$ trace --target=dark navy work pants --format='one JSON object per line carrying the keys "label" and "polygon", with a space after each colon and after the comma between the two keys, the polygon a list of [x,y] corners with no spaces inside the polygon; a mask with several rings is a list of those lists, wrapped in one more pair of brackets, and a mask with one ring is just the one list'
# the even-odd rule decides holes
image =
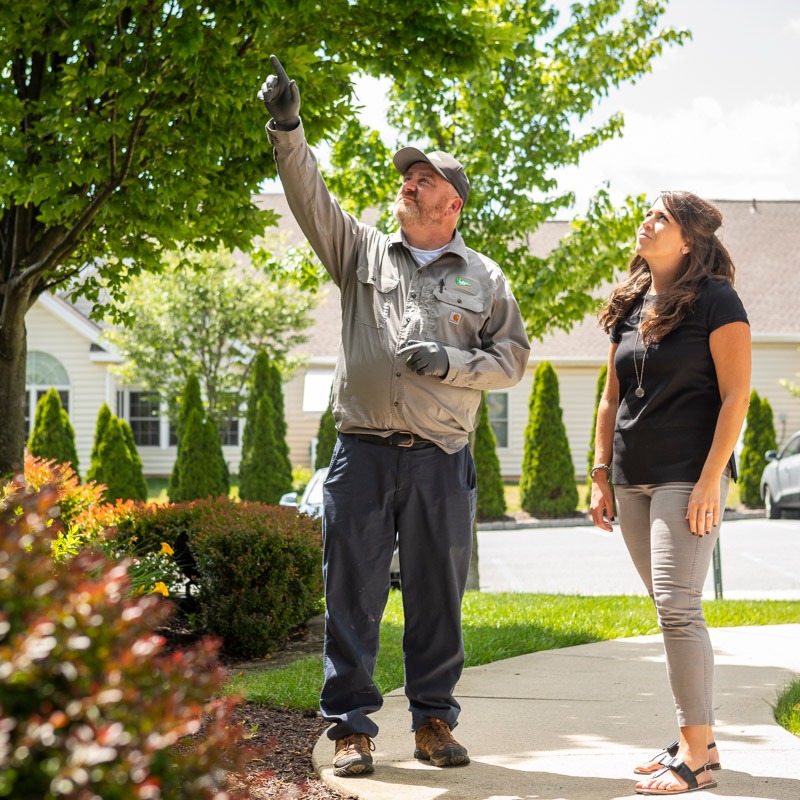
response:
{"label": "dark navy work pants", "polygon": [[405,623],[403,641],[406,692],[414,730],[431,718],[438,718],[455,727],[460,708],[452,693],[463,669],[464,651],[461,630],[461,607],[470,561],[476,497],[475,469],[468,446],[451,456],[432,444],[407,448],[365,442],[350,434],[339,434],[324,488],[323,557],[326,603],[324,658],[325,679],[320,702],[323,718],[336,724],[327,733],[334,740],[356,732],[375,737],[379,728],[368,715],[382,707],[382,696],[372,679],[379,645],[379,628],[390,586],[390,565],[396,533],[398,538]]}

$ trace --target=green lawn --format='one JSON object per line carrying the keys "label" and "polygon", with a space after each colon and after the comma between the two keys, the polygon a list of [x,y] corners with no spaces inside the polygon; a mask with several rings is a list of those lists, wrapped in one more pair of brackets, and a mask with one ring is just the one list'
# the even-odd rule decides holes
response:
{"label": "green lawn", "polygon": [[[654,609],[649,598],[634,596],[585,597],[568,595],[516,594],[495,594],[468,592],[463,603],[463,624],[467,666],[475,666],[527,653],[611,639],[657,633]],[[242,696],[248,701],[278,707],[299,710],[317,706],[322,677],[321,657],[306,657],[281,668],[260,673],[248,673],[233,677],[225,689],[230,693]],[[800,601],[756,601],[714,600],[704,604],[706,617],[711,627],[795,623],[800,617]],[[376,683],[384,693],[403,685],[402,643],[402,608],[400,592],[392,591],[381,627],[381,646],[375,673]]]}

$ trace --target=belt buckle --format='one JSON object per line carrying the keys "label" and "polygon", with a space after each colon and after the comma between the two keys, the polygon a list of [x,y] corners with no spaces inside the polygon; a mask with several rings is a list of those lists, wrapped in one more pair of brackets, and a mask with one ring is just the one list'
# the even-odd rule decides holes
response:
{"label": "belt buckle", "polygon": [[410,432],[404,432],[410,437],[407,443],[402,443],[398,442],[396,446],[404,448],[411,448],[415,442],[414,438],[414,434]]}

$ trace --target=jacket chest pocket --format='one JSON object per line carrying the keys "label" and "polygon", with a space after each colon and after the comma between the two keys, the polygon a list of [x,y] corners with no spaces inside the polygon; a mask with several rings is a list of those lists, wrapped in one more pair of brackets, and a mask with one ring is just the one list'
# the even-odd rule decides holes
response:
{"label": "jacket chest pocket", "polygon": [[357,321],[367,326],[380,329],[385,327],[391,310],[392,302],[392,294],[396,289],[399,283],[399,277],[394,270],[379,270],[376,266],[365,261],[358,264],[356,272],[357,276],[355,314]]}
{"label": "jacket chest pocket", "polygon": [[479,333],[485,319],[485,310],[486,304],[482,296],[451,289],[446,287],[442,290],[437,289],[434,293],[435,303],[435,338],[442,343],[475,345],[479,343]]}

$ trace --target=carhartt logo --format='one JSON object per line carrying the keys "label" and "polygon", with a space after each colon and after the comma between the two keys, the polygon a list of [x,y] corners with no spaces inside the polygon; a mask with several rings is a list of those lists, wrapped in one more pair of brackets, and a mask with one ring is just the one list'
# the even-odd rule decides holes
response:
{"label": "carhartt logo", "polygon": [[456,325],[460,323],[462,316],[463,315],[459,312],[454,311],[450,313],[449,320],[450,323]]}
{"label": "carhartt logo", "polygon": [[472,283],[468,279],[461,277],[456,277],[455,282],[455,286],[471,287]]}

